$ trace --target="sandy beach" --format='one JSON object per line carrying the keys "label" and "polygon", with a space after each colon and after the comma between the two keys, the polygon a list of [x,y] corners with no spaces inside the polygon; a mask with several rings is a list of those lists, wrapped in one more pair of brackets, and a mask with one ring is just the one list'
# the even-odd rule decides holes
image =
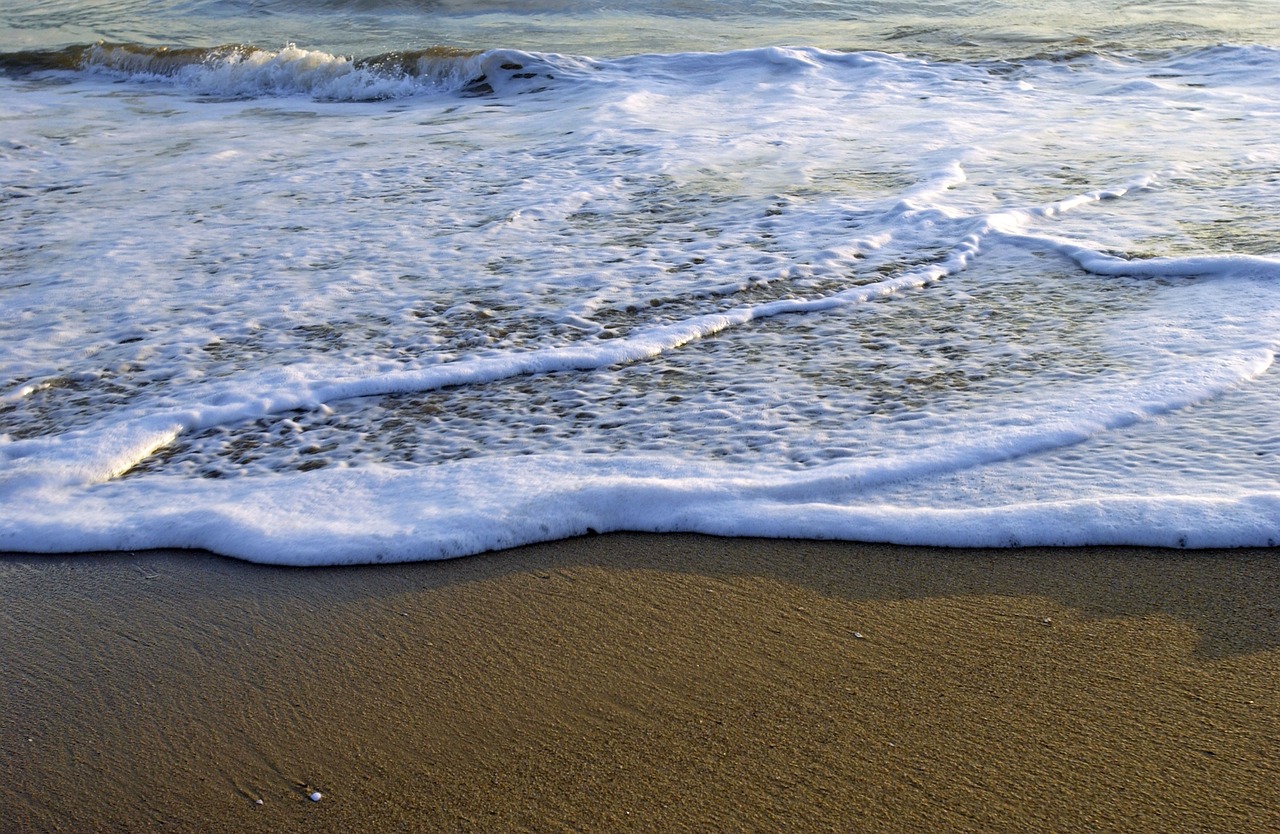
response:
{"label": "sandy beach", "polygon": [[1280,831],[1280,562],[1275,551],[1174,552],[1133,549],[950,551],[860,544],[620,534],[577,539],[446,562],[387,567],[307,570],[262,567],[195,552],[0,557],[0,666],[4,671],[0,752],[0,827],[7,832],[74,831],[1058,831]]}

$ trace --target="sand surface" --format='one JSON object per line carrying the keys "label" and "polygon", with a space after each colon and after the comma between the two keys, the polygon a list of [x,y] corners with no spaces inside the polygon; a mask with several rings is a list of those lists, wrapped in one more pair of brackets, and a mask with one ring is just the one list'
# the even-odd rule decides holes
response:
{"label": "sand surface", "polygon": [[1131,549],[952,551],[854,544],[610,534],[446,562],[389,567],[309,570],[261,567],[192,552],[0,557],[0,827],[5,831],[850,831],[1223,832],[1280,830],[1280,554],[1275,551],[1174,552]]}

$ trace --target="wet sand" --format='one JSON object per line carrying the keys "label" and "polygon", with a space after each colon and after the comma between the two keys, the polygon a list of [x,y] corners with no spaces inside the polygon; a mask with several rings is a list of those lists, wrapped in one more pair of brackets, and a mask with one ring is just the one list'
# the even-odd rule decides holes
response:
{"label": "wet sand", "polygon": [[564,831],[1280,831],[1280,553],[1274,550],[1198,552],[1110,549],[973,551],[686,536],[608,535],[452,561],[391,567],[306,570],[262,567],[192,552],[0,557],[0,716],[0,830],[8,831]]}

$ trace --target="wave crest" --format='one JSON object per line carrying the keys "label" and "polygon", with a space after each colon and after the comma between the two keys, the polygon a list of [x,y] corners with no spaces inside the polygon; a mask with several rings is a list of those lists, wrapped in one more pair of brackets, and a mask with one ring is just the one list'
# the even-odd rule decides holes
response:
{"label": "wave crest", "polygon": [[557,75],[548,58],[508,49],[478,51],[439,46],[356,59],[288,45],[274,51],[247,45],[228,45],[210,48],[176,48],[130,44],[95,43],[50,51],[0,54],[0,71],[16,76],[55,72],[101,74],[138,81],[160,81],[175,84],[196,94],[224,98],[301,95],[329,101],[374,101],[429,94],[485,95],[534,92],[544,89]]}

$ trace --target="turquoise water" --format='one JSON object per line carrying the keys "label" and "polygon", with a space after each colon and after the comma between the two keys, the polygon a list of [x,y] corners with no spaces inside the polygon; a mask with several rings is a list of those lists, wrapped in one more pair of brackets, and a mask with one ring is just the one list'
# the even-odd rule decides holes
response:
{"label": "turquoise water", "polygon": [[648,52],[719,51],[777,45],[805,45],[837,50],[879,50],[946,58],[1010,57],[1071,49],[1136,51],[1232,43],[1277,43],[1280,38],[1280,9],[1268,0],[1234,2],[1083,0],[1052,2],[1013,0],[908,2],[848,0],[827,2],[648,2],[620,4],[603,2],[417,2],[413,0],[133,0],[111,2],[12,0],[0,15],[0,42],[6,51],[55,48],[101,40],[163,46],[202,47],[236,43],[274,49],[287,43],[356,57],[442,45],[466,49],[505,48],[609,57]]}

